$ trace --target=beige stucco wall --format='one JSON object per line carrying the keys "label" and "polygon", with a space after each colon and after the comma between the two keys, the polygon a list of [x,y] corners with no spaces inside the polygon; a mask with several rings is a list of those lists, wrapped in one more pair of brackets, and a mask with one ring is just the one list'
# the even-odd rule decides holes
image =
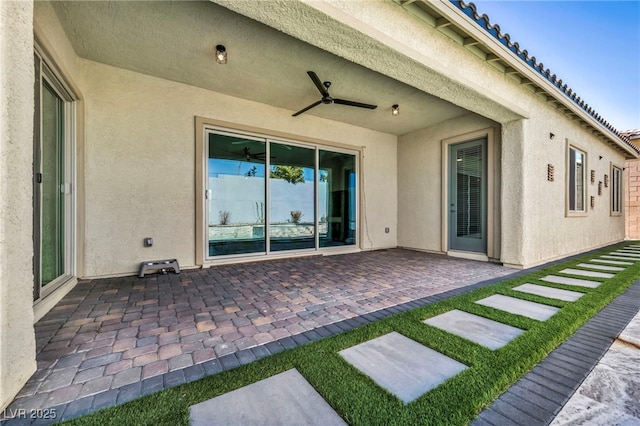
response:
{"label": "beige stucco wall", "polygon": [[[446,121],[434,126],[400,136],[398,143],[398,245],[402,247],[437,252],[442,252],[442,232],[445,225],[442,215],[442,188],[446,173],[443,169],[443,140],[490,128],[494,129],[494,134],[500,136],[500,125],[490,120],[472,113]],[[500,177],[499,170],[494,172],[494,192],[496,196],[494,202],[499,202],[499,187]],[[495,139],[493,149],[495,163],[499,164],[500,147],[499,138]],[[497,232],[493,237],[499,240],[499,214],[494,220],[492,228]],[[499,250],[489,256],[499,258]]]}
{"label": "beige stucco wall", "polygon": [[[141,260],[174,257],[186,268],[195,264],[195,172],[194,117],[199,116],[350,145],[366,147],[362,165],[365,171],[366,213],[368,236],[365,248],[391,247],[396,245],[395,233],[384,234],[384,227],[396,228],[396,137],[356,127],[310,117],[300,120],[289,120],[291,112],[88,61],[83,61],[82,82],[86,99],[86,211],[85,272],[87,276],[95,276],[135,272]],[[154,237],[154,247],[143,248],[143,237]]]}
{"label": "beige stucco wall", "polygon": [[[611,163],[624,168],[624,157],[617,150],[601,141],[574,121],[551,109],[541,102],[533,103],[530,108],[531,118],[524,123],[523,177],[524,175],[523,234],[523,258],[528,266],[623,240],[625,235],[624,215],[610,215],[611,195],[611,186],[604,188],[604,174],[608,175],[611,183]],[[587,174],[586,193],[587,215],[567,218],[565,200],[567,189],[567,140],[587,153]],[[547,164],[553,164],[555,171],[555,182],[547,182]],[[595,183],[590,183],[590,171],[595,170]],[[594,208],[589,207],[590,196],[595,196]],[[603,181],[602,195],[598,195],[598,184]],[[556,136],[550,140],[550,132]]]}
{"label": "beige stucco wall", "polygon": [[33,299],[33,282],[32,263],[33,253],[32,230],[32,193],[33,117],[33,86],[34,76],[33,55],[32,2],[0,2],[0,63],[12,65],[0,67],[0,97],[3,101],[0,117],[0,409],[5,408],[35,370],[35,336],[33,326],[33,311],[31,307]]}

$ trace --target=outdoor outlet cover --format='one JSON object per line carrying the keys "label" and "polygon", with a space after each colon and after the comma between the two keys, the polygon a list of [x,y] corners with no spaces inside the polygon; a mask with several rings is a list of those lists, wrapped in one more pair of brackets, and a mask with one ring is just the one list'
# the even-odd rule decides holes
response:
{"label": "outdoor outlet cover", "polygon": [[144,239],[144,246],[147,247],[151,247],[153,244],[153,239],[148,237]]}

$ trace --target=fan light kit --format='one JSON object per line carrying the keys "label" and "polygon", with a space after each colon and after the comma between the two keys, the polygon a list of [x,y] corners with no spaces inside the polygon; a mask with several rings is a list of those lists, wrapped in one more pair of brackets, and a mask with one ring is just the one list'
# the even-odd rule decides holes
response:
{"label": "fan light kit", "polygon": [[222,64],[226,64],[227,62],[227,52],[225,46],[221,45],[217,45],[216,47],[215,58],[217,63]]}
{"label": "fan light kit", "polygon": [[328,90],[331,85],[330,81],[321,82],[316,73],[312,71],[308,71],[307,73],[314,83],[322,96],[321,100],[319,100],[299,111],[291,115],[295,117],[321,104],[337,104],[362,108],[372,109],[376,109],[377,105],[366,104],[353,101],[340,99],[331,97]]}
{"label": "fan light kit", "polygon": [[399,114],[399,106],[398,104],[394,104],[391,109],[391,115],[394,116],[398,116]]}

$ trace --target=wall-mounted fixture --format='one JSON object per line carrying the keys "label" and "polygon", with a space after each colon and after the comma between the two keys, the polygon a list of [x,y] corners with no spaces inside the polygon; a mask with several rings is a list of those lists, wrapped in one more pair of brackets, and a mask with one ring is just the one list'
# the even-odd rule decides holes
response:
{"label": "wall-mounted fixture", "polygon": [[399,114],[399,105],[397,104],[393,104],[391,108],[391,115],[394,116],[398,116]]}
{"label": "wall-mounted fixture", "polygon": [[553,133],[549,133],[549,139],[553,140],[555,138],[555,134]]}
{"label": "wall-mounted fixture", "polygon": [[591,209],[593,209],[595,205],[595,198],[594,196],[590,196],[590,205]]}
{"label": "wall-mounted fixture", "polygon": [[598,195],[600,196],[602,195],[602,191],[603,183],[604,182],[600,181],[598,183]]}
{"label": "wall-mounted fixture", "polygon": [[603,157],[601,154],[599,157],[599,160],[602,160],[603,158]]}
{"label": "wall-mounted fixture", "polygon": [[595,170],[591,170],[590,173],[590,181],[592,184],[595,183],[596,174]]}
{"label": "wall-mounted fixture", "polygon": [[604,176],[604,187],[607,188],[608,188],[609,184],[609,177],[606,173]]}
{"label": "wall-mounted fixture", "polygon": [[226,64],[227,62],[227,53],[226,49],[224,45],[216,45],[215,59],[218,64]]}

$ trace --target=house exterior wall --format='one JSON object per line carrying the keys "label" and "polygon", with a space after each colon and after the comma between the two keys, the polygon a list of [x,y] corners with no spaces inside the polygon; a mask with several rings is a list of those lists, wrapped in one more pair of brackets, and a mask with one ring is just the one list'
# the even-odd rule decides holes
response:
{"label": "house exterior wall", "polygon": [[[291,112],[84,60],[83,78],[86,89],[86,219],[85,274],[89,276],[136,272],[140,261],[155,258],[177,258],[184,267],[195,266],[195,240],[198,234],[194,222],[196,203],[194,191],[196,159],[194,143],[194,116],[200,116],[270,130],[326,140],[356,147],[366,146],[361,170],[365,170],[366,222],[360,225],[368,228],[372,243],[365,241],[365,248],[396,247],[395,233],[384,234],[384,226],[396,228],[396,136],[318,119],[309,119],[304,122],[288,120]],[[153,247],[143,248],[142,239],[148,236],[155,238]]]}
{"label": "house exterior wall", "polygon": [[11,65],[0,67],[0,95],[4,103],[0,114],[0,408],[5,407],[14,397],[36,368],[35,355],[34,312],[30,308],[33,302],[33,222],[33,172],[32,168],[33,148],[33,90],[34,84],[32,2],[0,2],[0,63]]}
{"label": "house exterior wall", "polygon": [[[398,246],[433,252],[443,252],[442,237],[444,226],[442,214],[442,186],[447,173],[443,169],[443,154],[442,141],[446,139],[472,133],[480,130],[491,129],[494,134],[500,135],[500,125],[483,117],[470,113],[464,116],[441,123],[437,125],[400,136],[398,143]],[[500,173],[498,168],[490,172],[494,174],[494,202],[499,202],[499,191]],[[493,218],[492,228],[496,233],[493,238],[499,241],[499,215]],[[498,154],[494,159],[494,164],[499,164],[500,146],[499,138],[494,143],[493,152]],[[499,244],[489,258],[500,259]]]}
{"label": "house exterior wall", "polygon": [[640,160],[630,160],[625,163],[625,170],[624,174],[625,178],[625,201],[624,205],[625,213],[625,239],[640,239]]}
{"label": "house exterior wall", "polygon": [[[183,268],[196,265],[195,239],[200,237],[195,227],[195,174],[194,117],[200,116],[275,132],[292,134],[363,149],[361,172],[365,194],[361,227],[367,231],[361,248],[372,249],[396,246],[397,201],[396,136],[313,117],[303,120],[291,120],[289,111],[81,59],[66,51],[57,56],[67,63],[84,96],[84,123],[85,127],[83,185],[86,195],[84,199],[84,261],[81,268],[85,277],[136,273],[141,261],[158,258],[177,258]],[[36,21],[42,23],[44,37],[52,36],[51,45],[69,46],[49,4],[36,8]],[[142,243],[144,237],[154,237],[154,247],[145,248]],[[388,234],[384,232],[385,227],[391,228]]]}
{"label": "house exterior wall", "polygon": [[[524,120],[522,161],[524,193],[523,200],[523,219],[521,224],[523,236],[523,266],[531,266],[624,240],[624,215],[611,215],[611,186],[604,188],[604,176],[608,175],[611,183],[610,169],[612,163],[622,168],[624,164],[624,157],[619,151],[604,143],[581,126],[542,102],[531,102],[529,109],[532,118]],[[586,183],[586,215],[568,217],[566,212],[567,178],[568,161],[567,148],[568,142],[585,151],[587,176]],[[547,164],[554,165],[555,177],[553,183],[547,180]],[[603,182],[602,195],[598,195],[598,182]],[[591,183],[590,176],[591,170],[595,170],[595,182]],[[594,208],[590,207],[590,196],[594,196]],[[555,134],[554,138],[550,140],[550,133]],[[511,231],[503,228],[503,233]]]}

